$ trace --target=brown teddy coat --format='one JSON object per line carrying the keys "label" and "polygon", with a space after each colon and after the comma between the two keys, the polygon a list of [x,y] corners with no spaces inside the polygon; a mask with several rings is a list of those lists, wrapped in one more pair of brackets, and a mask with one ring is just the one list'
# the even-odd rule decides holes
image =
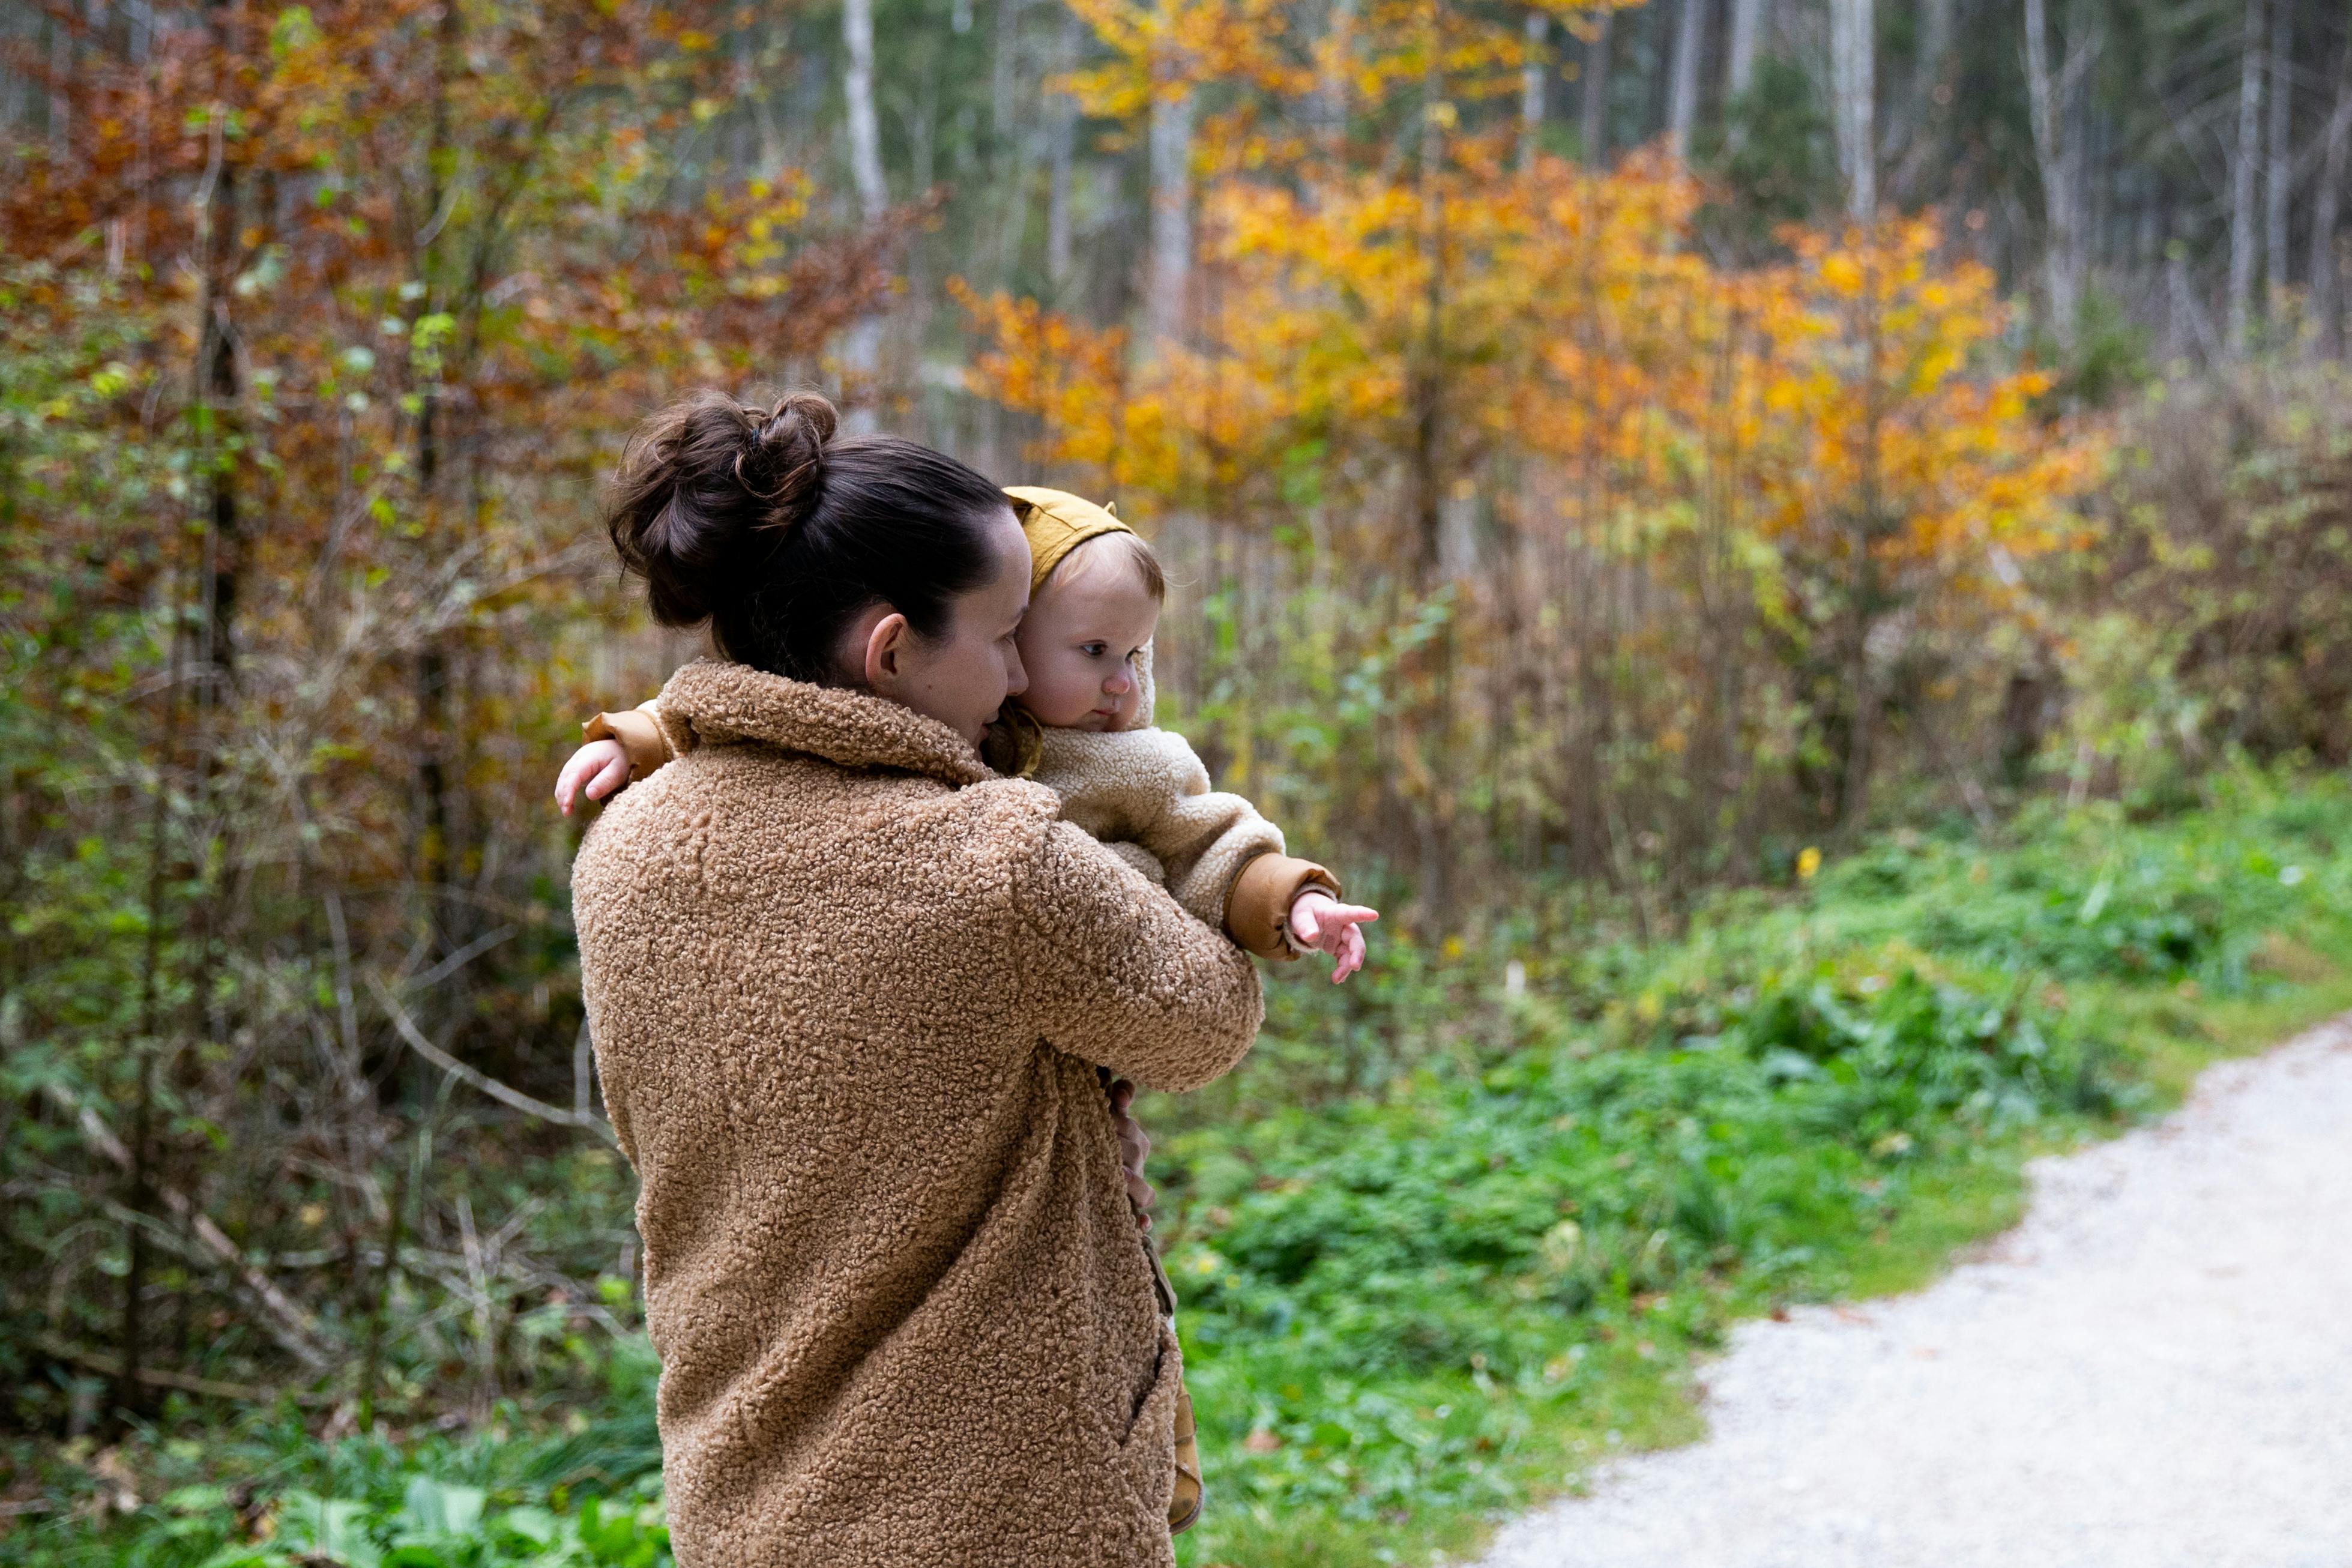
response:
{"label": "brown teddy coat", "polygon": [[1166,1565],[1179,1352],[1156,1307],[1150,1267],[1137,1240],[1096,1064],[1165,1090],[1204,1084],[1239,1061],[1262,1019],[1258,982],[1247,956],[1057,815],[1050,790],[993,775],[952,731],[887,700],[705,661],[677,672],[660,702],[682,760],[615,799],[585,838],[574,868],[574,906],[589,1016],[610,1117],[639,1175],[648,1324],[664,1365],[658,1398],[673,1542],[682,1566]]}

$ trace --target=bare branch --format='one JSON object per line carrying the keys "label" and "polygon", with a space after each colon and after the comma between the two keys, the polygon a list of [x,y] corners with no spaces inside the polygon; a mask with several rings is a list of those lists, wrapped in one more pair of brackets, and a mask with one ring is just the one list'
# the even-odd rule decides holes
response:
{"label": "bare branch", "polygon": [[561,1125],[578,1127],[591,1131],[616,1148],[619,1142],[608,1122],[592,1113],[562,1110],[519,1091],[457,1060],[426,1037],[377,975],[370,974],[367,983],[403,1040],[415,1051],[452,1078],[523,1113]]}
{"label": "bare branch", "polygon": [[[288,1392],[143,1366],[137,1371],[138,1381],[143,1384],[248,1404],[267,1404],[288,1396],[303,1405],[324,1406],[332,1403],[332,1396],[307,1392]],[[110,1379],[120,1376],[120,1361],[101,1352],[80,1348],[52,1333],[37,1332],[32,1337],[35,1347],[49,1355]]]}
{"label": "bare branch", "polygon": [[[264,1310],[261,1321],[273,1339],[309,1371],[325,1372],[333,1360],[319,1342],[319,1331],[314,1320],[247,1260],[236,1244],[183,1191],[157,1183],[154,1189],[171,1211],[205,1247],[228,1267]],[[80,1103],[62,1088],[50,1087],[51,1099],[77,1119],[86,1141],[119,1168],[128,1171],[132,1165],[131,1153],[93,1109]]]}

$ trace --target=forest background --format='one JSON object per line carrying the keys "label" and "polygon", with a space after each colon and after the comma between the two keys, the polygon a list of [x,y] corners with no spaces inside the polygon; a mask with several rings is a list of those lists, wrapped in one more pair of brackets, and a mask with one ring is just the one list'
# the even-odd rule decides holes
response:
{"label": "forest background", "polygon": [[[2030,825],[2210,813],[2352,752],[2352,380],[2345,374],[2352,15],[2337,0],[1658,0],[1622,6],[1423,0],[847,0],[838,6],[642,0],[4,0],[0,16],[0,1357],[12,1432],[5,1519],[155,1503],[131,1458],[272,1411],[307,1441],[593,1428],[644,1405],[627,1185],[597,1112],[565,894],[578,830],[546,798],[580,717],[645,698],[698,644],[646,626],[597,529],[598,487],[636,417],[688,387],[828,389],[852,418],[955,450],[992,474],[1115,499],[1170,558],[1174,589],[1158,647],[1164,718],[1356,891],[1386,905],[1381,978],[1328,997],[1284,976],[1261,1064],[1223,1097],[1152,1110],[1179,1138],[1171,1246],[1237,1225],[1213,1176],[1275,1106],[1358,1117],[1531,1027],[1649,1029],[1690,989],[1655,980],[1721,908],[1813,899],[1822,869],[1929,833],[2033,855]],[[1239,1372],[1210,1436],[1280,1512],[1388,1521],[1477,1452],[1383,1426],[1402,1481],[1276,1473],[1329,1437]],[[2167,984],[2244,973],[2253,938],[2153,871],[2114,962]],[[1563,1311],[1664,1299],[1668,1248],[1640,1226]],[[2090,931],[2118,918],[2117,844],[2033,864]],[[1479,1382],[1504,1351],[1441,1336],[1415,1370]],[[1514,1259],[1580,1256],[1553,1216],[1502,1247]],[[207,1497],[226,1534],[268,1535],[252,1491]],[[1875,1125],[1858,1148],[1895,1157],[1927,1123]],[[2078,1072],[2051,1103],[2106,1104]],[[1888,1006],[1864,964],[1844,1003]]]}

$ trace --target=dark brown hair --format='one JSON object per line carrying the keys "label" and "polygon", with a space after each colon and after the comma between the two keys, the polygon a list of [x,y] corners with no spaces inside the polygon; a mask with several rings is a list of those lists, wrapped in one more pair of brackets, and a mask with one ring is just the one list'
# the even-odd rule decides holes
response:
{"label": "dark brown hair", "polygon": [[852,619],[877,603],[904,615],[918,635],[932,638],[946,632],[954,599],[985,583],[992,565],[984,533],[991,514],[1010,508],[999,487],[970,468],[927,447],[889,436],[835,438],[837,415],[822,395],[795,393],[762,408],[707,390],[664,409],[641,424],[623,456],[606,525],[625,569],[646,579],[652,615],[665,626],[710,626],[723,656],[794,679],[835,683],[840,638]]}

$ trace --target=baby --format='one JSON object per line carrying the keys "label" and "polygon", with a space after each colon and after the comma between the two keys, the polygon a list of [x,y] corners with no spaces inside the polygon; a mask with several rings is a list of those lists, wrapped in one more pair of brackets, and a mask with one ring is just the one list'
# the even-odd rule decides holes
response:
{"label": "baby", "polygon": [[[1274,959],[1318,951],[1332,958],[1335,984],[1361,967],[1366,949],[1360,925],[1379,918],[1374,909],[1345,903],[1339,885],[1322,866],[1287,856],[1282,833],[1239,795],[1211,791],[1205,767],[1181,736],[1152,727],[1150,643],[1165,598],[1165,576],[1151,549],[1108,508],[1055,489],[1016,486],[1006,490],[1032,549],[1031,600],[1015,641],[1027,682],[987,735],[985,760],[1001,773],[1034,778],[1062,797],[1062,815],[1246,950]],[[630,712],[597,714],[583,728],[587,742],[563,765],[555,795],[567,814],[581,793],[597,800],[671,761],[694,737],[662,720],[657,699]],[[1169,1512],[1171,1532],[1190,1527],[1204,1501],[1189,1394],[1179,1393],[1176,1489]],[[1108,1085],[1119,1119],[1138,1222],[1148,1231],[1150,1189],[1135,1173],[1149,1144],[1125,1114],[1130,1086]],[[1174,1297],[1148,1242],[1163,1312],[1173,1319]]]}

